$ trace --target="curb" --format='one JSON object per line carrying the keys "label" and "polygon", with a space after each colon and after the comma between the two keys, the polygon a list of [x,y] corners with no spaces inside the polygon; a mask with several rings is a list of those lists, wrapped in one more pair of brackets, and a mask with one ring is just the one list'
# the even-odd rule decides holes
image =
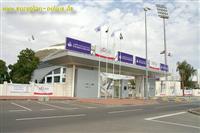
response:
{"label": "curb", "polygon": [[195,109],[189,109],[188,112],[196,115],[200,115],[200,112],[195,111]]}

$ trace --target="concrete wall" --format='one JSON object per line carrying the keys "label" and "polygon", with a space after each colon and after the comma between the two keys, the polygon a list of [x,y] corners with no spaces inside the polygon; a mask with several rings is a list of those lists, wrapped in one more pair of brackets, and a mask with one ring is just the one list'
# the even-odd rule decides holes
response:
{"label": "concrete wall", "polygon": [[73,68],[67,68],[66,71],[66,96],[72,96],[72,91],[74,88],[74,84],[73,86],[74,81],[73,76]]}
{"label": "concrete wall", "polygon": [[144,97],[144,77],[142,76],[137,76],[135,77],[136,89],[136,97],[142,97],[140,98]]}
{"label": "concrete wall", "polygon": [[[3,83],[5,84],[0,84],[0,96],[39,96],[34,94],[34,89],[35,85],[39,85],[37,84],[19,84]],[[72,95],[68,95],[66,87],[68,85],[64,83],[55,83],[53,84],[44,84],[44,86],[46,85],[51,87],[52,88],[52,92],[54,94],[49,96],[70,96]]]}
{"label": "concrete wall", "polygon": [[[180,88],[180,82],[178,81],[166,81],[160,82],[162,81],[156,81],[156,96],[181,96],[182,94],[182,90]],[[162,85],[162,90],[161,88]]]}
{"label": "concrete wall", "polygon": [[3,84],[0,84],[0,96],[3,95]]}

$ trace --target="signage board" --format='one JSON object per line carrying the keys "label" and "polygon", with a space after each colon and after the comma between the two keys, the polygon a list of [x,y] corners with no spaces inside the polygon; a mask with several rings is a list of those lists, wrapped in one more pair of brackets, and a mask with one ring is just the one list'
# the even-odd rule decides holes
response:
{"label": "signage board", "polygon": [[160,70],[163,71],[169,72],[168,71],[168,65],[162,64],[161,62],[160,66]]}
{"label": "signage board", "polygon": [[53,95],[53,90],[52,85],[42,84],[35,84],[34,87],[34,95]]}
{"label": "signage board", "polygon": [[87,54],[91,54],[91,43],[84,42],[79,40],[67,37],[66,40],[66,49],[82,53]]}
{"label": "signage board", "polygon": [[192,90],[184,90],[184,94],[187,96],[192,96]]}
{"label": "signage board", "polygon": [[149,64],[149,68],[156,70],[160,70],[159,63],[158,63],[154,61],[151,61],[150,59]]}
{"label": "signage board", "polygon": [[8,84],[8,87],[11,93],[28,93],[29,86],[25,84],[24,85],[22,84]]}
{"label": "signage board", "polygon": [[141,66],[146,67],[146,59],[136,56],[135,59],[135,64]]}
{"label": "signage board", "polygon": [[95,49],[95,56],[96,56],[107,59],[112,60],[116,59],[115,58],[115,53],[109,49],[108,49],[104,47],[102,47],[96,46]]}
{"label": "signage board", "polygon": [[133,64],[133,55],[132,55],[118,51],[118,61],[125,62],[126,63]]}

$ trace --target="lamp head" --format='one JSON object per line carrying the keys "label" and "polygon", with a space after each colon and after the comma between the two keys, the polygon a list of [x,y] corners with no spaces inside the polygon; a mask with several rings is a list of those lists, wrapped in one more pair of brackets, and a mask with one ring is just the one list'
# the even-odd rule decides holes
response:
{"label": "lamp head", "polygon": [[147,11],[152,9],[148,7],[147,7],[142,8],[145,10],[143,11]]}

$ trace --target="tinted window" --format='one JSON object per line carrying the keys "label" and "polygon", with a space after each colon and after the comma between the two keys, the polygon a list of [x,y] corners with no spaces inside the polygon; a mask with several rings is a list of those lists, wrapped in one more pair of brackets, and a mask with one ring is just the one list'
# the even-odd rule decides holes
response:
{"label": "tinted window", "polygon": [[60,76],[54,76],[54,80],[55,84],[56,82],[60,82]]}
{"label": "tinted window", "polygon": [[66,68],[63,68],[63,73],[66,73]]}
{"label": "tinted window", "polygon": [[47,77],[47,83],[52,83],[52,77]]}
{"label": "tinted window", "polygon": [[60,74],[60,68],[54,70],[54,74]]}

